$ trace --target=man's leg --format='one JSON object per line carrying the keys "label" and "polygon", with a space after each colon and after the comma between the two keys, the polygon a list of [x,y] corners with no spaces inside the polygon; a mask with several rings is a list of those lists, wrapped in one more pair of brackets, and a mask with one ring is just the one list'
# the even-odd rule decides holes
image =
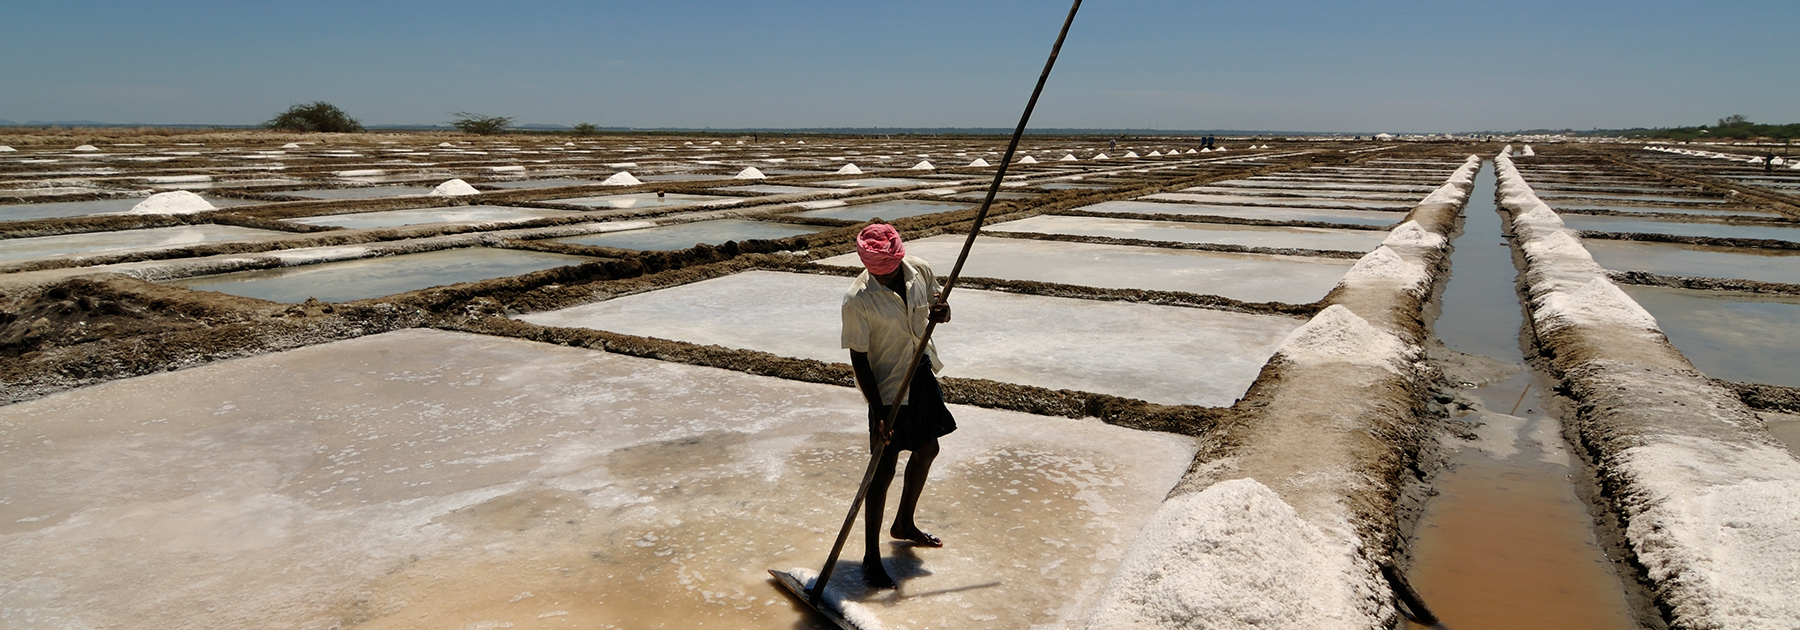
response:
{"label": "man's leg", "polygon": [[908,540],[925,547],[941,547],[942,543],[939,539],[919,529],[914,521],[917,504],[926,483],[932,463],[939,452],[937,439],[933,438],[928,440],[912,453],[905,471],[902,494],[893,526],[890,532],[897,539]]}
{"label": "man's leg", "polygon": [[[882,523],[886,493],[895,474],[899,450],[887,447],[879,461],[865,498],[865,551],[863,562],[865,584],[873,588],[891,588],[896,585],[881,563],[879,531]],[[910,479],[911,468],[909,464],[908,473]]]}

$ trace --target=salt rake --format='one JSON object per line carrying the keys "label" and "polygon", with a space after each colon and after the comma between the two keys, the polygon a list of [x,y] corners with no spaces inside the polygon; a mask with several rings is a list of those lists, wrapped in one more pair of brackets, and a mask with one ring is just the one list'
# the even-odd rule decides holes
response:
{"label": "salt rake", "polygon": [[[838,559],[865,499],[886,444],[872,455],[855,498],[826,561],[809,588],[805,577],[789,571],[768,570],[777,582],[817,612],[845,630],[859,627],[840,611],[826,607],[825,591]],[[1043,88],[1058,56],[1071,24],[1081,4],[1081,0],[1074,0],[1039,78],[999,165],[995,176],[969,231],[956,262],[939,295],[937,304],[946,304],[1000,187]],[[897,401],[904,399],[938,322],[929,321],[912,356],[896,394],[895,400],[881,426],[881,432],[884,436],[893,427],[902,406]]]}

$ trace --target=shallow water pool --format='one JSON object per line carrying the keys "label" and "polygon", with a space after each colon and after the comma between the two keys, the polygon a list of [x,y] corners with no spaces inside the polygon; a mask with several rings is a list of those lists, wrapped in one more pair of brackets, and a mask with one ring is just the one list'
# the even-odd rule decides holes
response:
{"label": "shallow water pool", "polygon": [[794,213],[795,216],[860,221],[882,218],[887,220],[945,212],[971,209],[970,204],[909,200],[902,199],[835,207]]}
{"label": "shallow water pool", "polygon": [[1351,210],[1303,207],[1277,207],[1214,205],[1133,201],[1110,201],[1079,208],[1080,211],[1203,216],[1212,216],[1273,221],[1309,221],[1357,225],[1386,226],[1396,224],[1404,220],[1406,212]]}
{"label": "shallow water pool", "polygon": [[1646,271],[1662,275],[1744,279],[1766,282],[1800,284],[1800,251],[1717,247],[1680,244],[1589,239],[1582,241],[1597,263],[1608,269],[1624,271]]}
{"label": "shallow water pool", "polygon": [[1671,343],[1697,368],[1709,376],[1726,380],[1800,387],[1800,370],[1794,370],[1794,358],[1800,356],[1800,296],[1792,296],[1684,289],[1623,284],[1621,288],[1654,316]]}
{"label": "shallow water pool", "polygon": [[1377,231],[1298,227],[1260,226],[1045,215],[986,226],[982,231],[1061,234],[1189,243],[1208,243],[1270,248],[1288,248],[1366,252],[1378,247],[1388,232]]}
{"label": "shallow water pool", "polygon": [[678,193],[665,193],[660,197],[654,192],[637,193],[546,200],[552,203],[619,209],[671,208],[676,207],[741,202],[744,198],[740,197]]}
{"label": "shallow water pool", "polygon": [[565,211],[542,209],[477,205],[452,207],[412,209],[283,219],[287,222],[318,226],[329,226],[356,229],[383,228],[436,223],[498,223],[526,221],[544,218],[582,215]]}
{"label": "shallow water pool", "polygon": [[173,280],[169,284],[197,290],[213,291],[277,302],[298,303],[312,297],[329,302],[345,302],[391,295],[430,287],[519,275],[594,260],[586,257],[541,252],[472,247],[466,248],[238,272]]}
{"label": "shallow water pool", "polygon": [[255,239],[286,234],[282,232],[231,226],[205,224],[197,225],[9,239],[0,239],[0,261],[15,261],[62,257],[70,254],[105,255],[174,248],[213,242]]}

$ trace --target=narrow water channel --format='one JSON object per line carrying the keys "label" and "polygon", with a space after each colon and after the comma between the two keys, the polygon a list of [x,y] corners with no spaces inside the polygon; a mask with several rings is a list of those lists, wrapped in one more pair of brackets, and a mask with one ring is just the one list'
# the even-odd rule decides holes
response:
{"label": "narrow water channel", "polygon": [[1495,179],[1492,163],[1483,163],[1466,209],[1462,235],[1457,236],[1435,333],[1447,348],[1434,350],[1434,359],[1463,390],[1452,406],[1455,424],[1468,430],[1474,439],[1448,437],[1449,464],[1434,480],[1435,495],[1427,503],[1413,539],[1411,581],[1443,625],[1458,630],[1552,628],[1595,630],[1638,628],[1619,577],[1598,544],[1587,506],[1576,494],[1572,475],[1582,474],[1569,452],[1553,410],[1547,408],[1546,381],[1525,364],[1521,344],[1523,313],[1515,287],[1516,270],[1494,201]]}

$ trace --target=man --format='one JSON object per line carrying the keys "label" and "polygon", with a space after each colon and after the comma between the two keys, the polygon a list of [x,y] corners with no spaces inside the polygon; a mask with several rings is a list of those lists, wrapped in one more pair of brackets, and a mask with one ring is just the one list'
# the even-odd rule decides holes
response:
{"label": "man", "polygon": [[[867,270],[854,280],[842,303],[842,346],[849,350],[856,380],[869,406],[868,416],[872,452],[881,454],[866,498],[864,580],[871,588],[892,588],[896,585],[881,563],[878,532],[881,526],[886,494],[895,473],[900,452],[912,451],[904,476],[902,494],[890,536],[923,547],[942,547],[942,541],[918,528],[913,517],[933,461],[939,450],[937,438],[956,430],[955,422],[944,403],[934,373],[943,367],[935,349],[928,343],[926,360],[921,361],[905,396],[898,396],[901,382],[929,321],[944,323],[951,321],[948,304],[936,304],[939,287],[934,273],[923,259],[907,256],[898,231],[890,225],[878,223],[867,226],[856,238],[857,252]],[[888,432],[880,430],[894,404],[901,405],[899,416]]]}

